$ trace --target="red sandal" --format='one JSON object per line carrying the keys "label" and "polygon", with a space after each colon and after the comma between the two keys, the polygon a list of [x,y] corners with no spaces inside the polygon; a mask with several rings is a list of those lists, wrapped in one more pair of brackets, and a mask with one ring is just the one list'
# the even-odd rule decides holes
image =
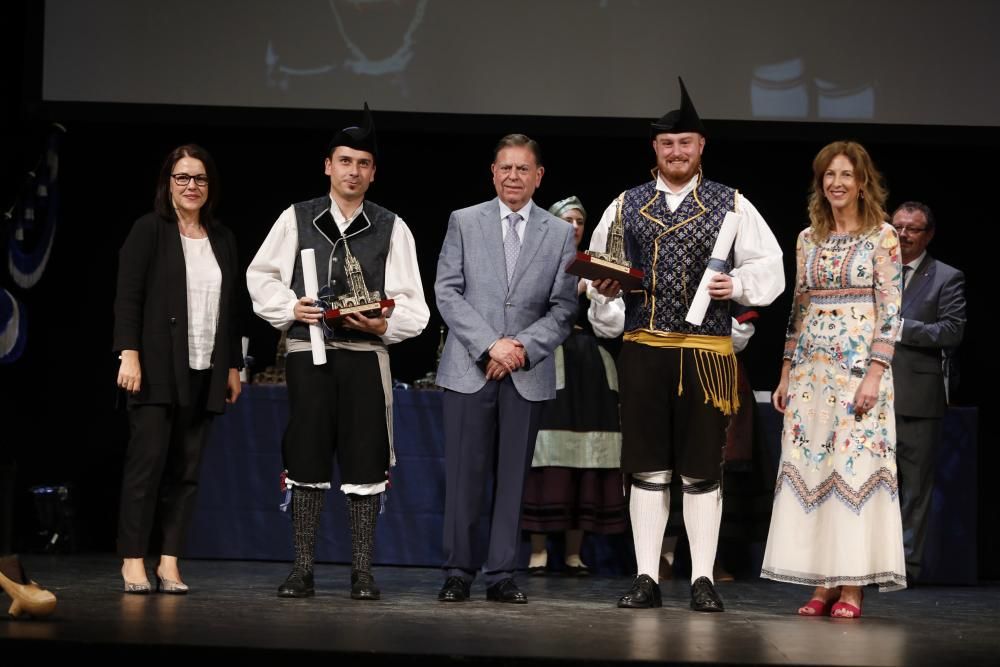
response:
{"label": "red sandal", "polygon": [[830,600],[824,601],[817,599],[811,599],[804,605],[798,609],[798,614],[802,616],[816,617],[829,615],[836,600]]}
{"label": "red sandal", "polygon": [[[847,619],[860,618],[862,615],[862,611],[860,606],[855,606],[849,603],[839,601],[833,605],[830,611],[830,616],[836,618],[843,618]],[[861,593],[861,601],[859,601],[859,605],[863,602],[864,592],[862,588]]]}

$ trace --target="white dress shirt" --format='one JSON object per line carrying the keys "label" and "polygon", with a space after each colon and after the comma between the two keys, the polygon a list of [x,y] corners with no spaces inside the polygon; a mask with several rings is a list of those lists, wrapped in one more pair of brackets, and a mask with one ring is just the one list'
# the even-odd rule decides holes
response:
{"label": "white dress shirt", "polygon": [[502,200],[499,201],[503,240],[506,240],[507,234],[510,226],[507,221],[508,216],[512,213],[517,213],[522,217],[516,226],[521,244],[523,245],[527,226],[527,220],[530,215],[533,205],[533,201],[529,200],[521,209],[514,211],[507,206]]}
{"label": "white dress shirt", "polygon": [[[915,275],[917,269],[924,260],[927,253],[925,249],[919,256],[910,262],[903,264],[904,267],[910,267],[909,275],[905,277],[905,283],[903,286],[903,290],[908,289],[911,282]],[[900,333],[902,330],[902,325],[900,325]]]}
{"label": "white dress shirt", "polygon": [[697,174],[680,190],[675,193],[663,179],[661,175],[657,172],[657,180],[656,189],[664,194],[666,202],[671,212],[675,212],[677,208],[686,196],[695,188],[698,183],[699,178]]}
{"label": "white dress shirt", "polygon": [[[902,285],[901,294],[908,288],[914,277],[917,269],[927,254],[926,248],[919,256],[910,262],[903,264],[903,267],[910,267],[909,276],[903,269],[903,276],[904,284]],[[900,342],[902,338],[906,318],[900,317],[895,342]],[[946,397],[948,387],[946,381]]]}

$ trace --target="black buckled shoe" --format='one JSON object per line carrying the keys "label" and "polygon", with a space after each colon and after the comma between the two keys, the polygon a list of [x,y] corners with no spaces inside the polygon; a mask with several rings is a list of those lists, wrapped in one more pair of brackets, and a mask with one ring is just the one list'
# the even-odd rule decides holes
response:
{"label": "black buckled shoe", "polygon": [[720,612],[724,611],[724,605],[713,584],[707,577],[701,576],[691,585],[691,596],[690,609],[701,612]]}
{"label": "black buckled shoe", "polygon": [[351,589],[351,598],[357,600],[380,600],[380,591],[376,585],[374,577],[368,572],[352,572],[351,579],[352,584]]}
{"label": "black buckled shoe", "polygon": [[465,581],[461,577],[451,576],[445,582],[438,595],[438,600],[446,602],[462,602],[468,599],[470,595],[470,583]]}
{"label": "black buckled shoe", "polygon": [[314,576],[312,572],[304,572],[297,569],[293,569],[284,582],[278,589],[277,593],[278,597],[296,598],[303,598],[313,596],[315,592],[314,587]]}
{"label": "black buckled shoe", "polygon": [[506,578],[492,585],[487,588],[487,600],[500,602],[520,604],[525,604],[529,601],[526,596],[517,586],[512,578]]}
{"label": "black buckled shoe", "polygon": [[643,574],[639,574],[635,579],[629,591],[619,599],[617,606],[620,608],[655,608],[662,607],[661,591],[657,583],[650,576]]}

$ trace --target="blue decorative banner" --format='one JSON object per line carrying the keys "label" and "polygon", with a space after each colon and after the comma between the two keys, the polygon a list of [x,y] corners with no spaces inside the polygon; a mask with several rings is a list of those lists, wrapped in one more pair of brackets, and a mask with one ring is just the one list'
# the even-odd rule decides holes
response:
{"label": "blue decorative banner", "polygon": [[65,128],[58,124],[53,124],[48,140],[47,149],[34,170],[29,173],[20,198],[6,213],[10,228],[8,269],[15,283],[23,289],[30,289],[41,279],[51,255],[59,213],[59,189],[58,185],[59,149]]}
{"label": "blue decorative banner", "polygon": [[7,289],[0,289],[0,364],[12,363],[20,357],[25,347],[27,336],[27,321],[23,306],[19,302]]}

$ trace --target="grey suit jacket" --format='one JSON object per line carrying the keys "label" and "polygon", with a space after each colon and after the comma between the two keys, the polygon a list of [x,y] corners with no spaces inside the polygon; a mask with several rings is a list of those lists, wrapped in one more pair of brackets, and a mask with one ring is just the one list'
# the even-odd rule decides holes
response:
{"label": "grey suit jacket", "polygon": [[438,369],[437,384],[460,393],[474,393],[486,384],[484,359],[491,344],[503,335],[514,337],[524,345],[529,364],[512,374],[514,385],[523,398],[534,401],[555,398],[555,370],[552,352],[570,333],[577,307],[576,290],[578,279],[563,270],[575,253],[573,227],[533,204],[526,226],[525,237],[508,291],[499,202],[496,198],[488,202],[452,212],[439,259],[435,287],[437,307],[450,330]]}
{"label": "grey suit jacket", "polygon": [[942,361],[942,350],[954,349],[961,341],[966,320],[963,272],[934,259],[928,253],[910,277],[902,298],[901,313],[904,323],[900,341],[896,343],[892,366],[895,395],[894,409],[897,415],[919,417],[943,417],[946,406]]}

